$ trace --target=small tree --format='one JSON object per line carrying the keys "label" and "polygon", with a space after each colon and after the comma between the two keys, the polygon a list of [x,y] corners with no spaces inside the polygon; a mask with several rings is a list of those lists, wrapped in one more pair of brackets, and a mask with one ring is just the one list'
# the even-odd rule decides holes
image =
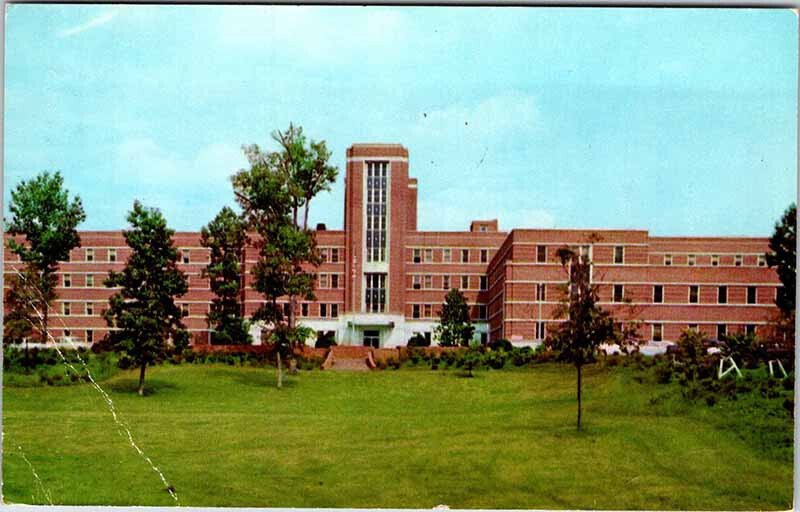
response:
{"label": "small tree", "polygon": [[775,230],[769,242],[770,251],[766,255],[766,260],[769,267],[774,267],[783,286],[778,291],[775,302],[781,312],[780,316],[773,321],[773,334],[776,340],[784,344],[794,345],[794,330],[796,311],[796,237],[797,215],[796,206],[793,202],[787,209],[780,220],[775,226]]}
{"label": "small tree", "polygon": [[465,296],[459,290],[454,288],[447,293],[440,314],[440,320],[439,324],[435,329],[435,333],[440,346],[469,346],[474,334],[474,327],[471,322],[469,311]]}
{"label": "small tree", "polygon": [[[9,286],[5,295],[6,314],[4,320],[4,343],[24,343],[25,349],[25,361],[26,367],[29,362],[28,341],[37,327],[42,327],[44,312],[55,297],[55,282],[43,283],[39,281],[44,277],[35,271],[25,268],[9,277]],[[47,277],[54,281],[55,276]]]}
{"label": "small tree", "polygon": [[247,240],[244,221],[230,208],[224,207],[210,223],[201,229],[201,245],[210,249],[210,262],[203,270],[203,277],[208,278],[211,290],[216,296],[212,301],[207,321],[212,331],[211,343],[219,344],[248,344],[252,342],[247,323],[243,316],[241,297],[242,288],[241,275],[243,264],[243,249]]}
{"label": "small tree", "polygon": [[109,308],[103,313],[109,327],[119,329],[110,332],[108,341],[113,348],[129,357],[140,370],[138,394],[144,396],[145,368],[164,357],[170,341],[178,350],[188,344],[188,334],[181,320],[183,312],[175,303],[174,299],[185,294],[188,289],[186,275],[177,268],[178,252],[171,241],[174,231],[168,228],[165,220],[158,209],[144,207],[137,200],[127,218],[133,229],[123,232],[127,244],[132,251],[122,272],[111,271],[104,285],[122,288],[109,298]]}
{"label": "small tree", "polygon": [[559,358],[574,365],[577,371],[577,429],[581,430],[582,408],[582,366],[595,361],[599,346],[622,339],[615,330],[613,317],[598,305],[598,288],[590,282],[591,262],[588,255],[579,255],[569,248],[565,247],[558,250],[557,254],[569,277],[568,283],[564,290],[564,298],[556,313],[556,317],[566,317],[556,330],[551,331],[545,342],[548,347],[558,352]]}
{"label": "small tree", "polygon": [[[13,239],[9,239],[8,244],[9,249],[20,257],[25,267],[24,274],[28,276],[27,285],[35,285],[38,289],[41,318],[39,323],[42,336],[45,341],[49,338],[48,321],[50,307],[55,298],[56,274],[60,261],[67,261],[71,250],[80,246],[80,239],[76,229],[79,224],[86,219],[80,198],[77,196],[71,199],[67,190],[63,188],[63,179],[60,173],[51,174],[45,171],[29,181],[22,181],[11,193],[10,209],[11,217],[7,224],[7,232],[12,235],[24,235],[26,243],[19,243]],[[20,312],[21,317],[25,317],[25,312]]]}

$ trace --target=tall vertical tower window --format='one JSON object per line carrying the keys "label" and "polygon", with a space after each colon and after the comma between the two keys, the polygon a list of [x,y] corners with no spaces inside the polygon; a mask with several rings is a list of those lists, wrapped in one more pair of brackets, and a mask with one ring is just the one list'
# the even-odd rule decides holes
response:
{"label": "tall vertical tower window", "polygon": [[365,300],[366,312],[375,313],[385,311],[386,293],[386,274],[382,273],[369,273],[365,275],[366,277],[366,291]]}
{"label": "tall vertical tower window", "polygon": [[367,262],[386,262],[387,186],[387,172],[388,162],[367,162],[366,205],[366,252]]}

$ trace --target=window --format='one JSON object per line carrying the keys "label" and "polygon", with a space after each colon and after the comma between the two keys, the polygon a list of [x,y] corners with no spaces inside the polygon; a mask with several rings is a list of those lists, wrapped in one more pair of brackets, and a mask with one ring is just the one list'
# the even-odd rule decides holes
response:
{"label": "window", "polygon": [[319,307],[320,307],[320,317],[324,317],[323,318],[327,317],[327,304],[322,303]]}
{"label": "window", "polygon": [[339,261],[339,249],[337,248],[332,248],[331,247],[330,252],[331,263],[338,263]]}
{"label": "window", "polygon": [[91,330],[86,330],[86,342],[89,343],[93,343],[93,331]]}
{"label": "window", "polygon": [[424,278],[424,288],[426,289],[430,289],[433,287],[432,284],[432,276],[430,275],[425,275]]}
{"label": "window", "polygon": [[539,302],[544,302],[546,299],[546,284],[542,283],[538,283],[536,286],[536,301]]}
{"label": "window", "polygon": [[622,246],[615,246],[614,249],[614,263],[617,264],[623,264],[624,262],[624,247]]}
{"label": "window", "polygon": [[380,331],[376,330],[365,330],[363,333],[363,345],[369,347],[378,348],[380,345]]}
{"label": "window", "polygon": [[717,339],[719,340],[726,336],[727,332],[727,328],[726,324],[721,324],[717,325]]}
{"label": "window", "polygon": [[469,249],[462,249],[461,252],[461,262],[464,263],[468,263],[469,261]]}
{"label": "window", "polygon": [[480,252],[480,262],[482,263],[486,263],[488,260],[488,251],[485,249],[481,249]]}
{"label": "window", "polygon": [[756,330],[756,326],[752,324],[747,324],[745,330],[746,335],[750,336],[755,335]]}
{"label": "window", "polygon": [[461,288],[465,290],[469,289],[469,276],[462,276],[461,279]]}
{"label": "window", "polygon": [[329,253],[327,248],[321,248],[320,251],[320,256],[323,262],[329,262]]}
{"label": "window", "polygon": [[[184,302],[181,306],[183,316],[188,316],[190,312],[189,304]],[[287,303],[288,304],[284,304],[284,315],[287,316],[289,315],[289,304]]]}
{"label": "window", "polygon": [[694,254],[689,254],[687,257],[687,265],[690,266],[695,266],[696,264],[696,255]]}
{"label": "window", "polygon": [[422,315],[426,318],[430,318],[433,316],[432,313],[432,305],[430,304],[424,304],[423,307],[423,311],[424,315]]}
{"label": "window", "polygon": [[614,285],[613,292],[613,302],[622,302],[623,299],[624,287],[623,285]]}
{"label": "window", "polygon": [[85,314],[90,316],[94,315],[94,304],[91,302],[87,302],[85,305]]}
{"label": "window", "polygon": [[535,339],[539,340],[543,340],[545,337],[545,323],[541,321],[537,321],[535,324]]}
{"label": "window", "polygon": [[663,303],[663,285],[655,285],[653,288],[653,303]]}
{"label": "window", "polygon": [[[386,273],[370,273],[366,275],[366,293],[365,298],[366,312],[384,312],[386,300]],[[418,281],[414,287],[418,289]],[[418,280],[418,276],[413,276]]]}
{"label": "window", "polygon": [[72,283],[71,276],[70,274],[64,274],[63,277],[63,288],[67,288],[71,287]]}
{"label": "window", "polygon": [[754,286],[748,286],[747,291],[747,304],[756,304],[757,302],[757,288]]}
{"label": "window", "polygon": [[386,261],[387,192],[388,162],[367,162],[366,205],[366,249],[368,262],[382,262]]}
{"label": "window", "polygon": [[329,275],[327,274],[320,274],[319,277],[319,284],[320,288],[324,289],[329,287]]}
{"label": "window", "polygon": [[542,245],[538,245],[537,248],[537,262],[540,263],[545,263],[546,261],[546,246]]}
{"label": "window", "polygon": [[413,260],[412,258],[413,263],[420,263],[421,261],[421,249],[413,249]]}
{"label": "window", "polygon": [[689,303],[695,304],[699,303],[699,286],[695,285],[691,285],[690,287],[689,285]]}
{"label": "window", "polygon": [[719,266],[719,255],[712,255],[711,258],[711,265],[715,267],[718,266]]}
{"label": "window", "polygon": [[419,275],[413,275],[412,278],[412,288],[418,291],[421,287],[421,280]]}
{"label": "window", "polygon": [[331,288],[336,289],[338,289],[339,279],[337,278],[339,278],[338,274],[331,274],[330,277],[330,284]]}
{"label": "window", "polygon": [[416,319],[420,318],[420,305],[418,304],[413,304],[412,307],[412,318]]}
{"label": "window", "polygon": [[442,288],[445,290],[449,290],[450,288],[450,276],[446,275],[442,277],[442,284],[443,282]]}
{"label": "window", "polygon": [[85,278],[86,280],[86,287],[94,287],[94,275],[90,274],[87,274]]}
{"label": "window", "polygon": [[663,337],[663,325],[661,324],[653,324],[652,327],[652,341],[657,342],[658,342],[662,341]]}
{"label": "window", "polygon": [[337,318],[338,316],[338,304],[335,303],[330,305],[331,317],[333,318]]}
{"label": "window", "polygon": [[434,261],[433,260],[433,250],[431,249],[425,249],[424,252],[424,260],[426,263]]}
{"label": "window", "polygon": [[109,262],[116,262],[117,260],[117,254],[116,249],[108,249],[107,258]]}
{"label": "window", "polygon": [[757,258],[757,266],[762,267],[766,266],[766,259],[764,255],[758,255]]}
{"label": "window", "polygon": [[671,266],[672,264],[672,256],[671,254],[668,254],[664,255],[664,265],[667,266]]}
{"label": "window", "polygon": [[182,262],[187,265],[190,261],[190,250],[186,249],[182,249]]}
{"label": "window", "polygon": [[69,329],[65,329],[64,332],[64,337],[67,338],[71,338],[71,331]]}
{"label": "window", "polygon": [[88,262],[93,262],[94,260],[94,249],[90,248],[87,248],[85,252],[85,261]]}
{"label": "window", "polygon": [[718,289],[718,303],[721,304],[726,304],[727,302],[727,287],[725,286],[719,286]]}
{"label": "window", "polygon": [[451,249],[447,248],[443,248],[445,249],[442,249],[442,258],[443,262],[451,262]]}
{"label": "window", "polygon": [[487,276],[483,275],[481,276],[480,277],[480,290],[487,290]]}
{"label": "window", "polygon": [[301,306],[301,316],[305,317],[309,316],[309,304],[307,303],[302,303]]}
{"label": "window", "polygon": [[487,306],[485,305],[478,305],[478,319],[485,320],[487,317]]}
{"label": "window", "polygon": [[743,256],[739,254],[736,254],[734,258],[734,265],[738,267],[743,265],[742,264],[743,260]]}
{"label": "window", "polygon": [[63,302],[65,303],[62,303],[62,312],[63,316],[70,316],[71,314],[71,304],[67,302]]}
{"label": "window", "polygon": [[485,332],[481,332],[480,335],[480,342],[482,345],[486,345],[488,341],[488,334]]}

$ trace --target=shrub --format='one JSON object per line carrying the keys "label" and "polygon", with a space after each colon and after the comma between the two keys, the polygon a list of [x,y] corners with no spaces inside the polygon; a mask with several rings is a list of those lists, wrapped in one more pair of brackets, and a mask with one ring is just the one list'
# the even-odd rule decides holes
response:
{"label": "shrub", "polygon": [[671,366],[667,364],[660,364],[654,367],[654,372],[656,380],[659,384],[668,384],[672,378],[673,370]]}
{"label": "shrub", "polygon": [[420,333],[417,333],[410,338],[407,343],[407,346],[411,348],[418,347],[426,347],[430,346],[430,342],[425,336]]}
{"label": "shrub", "polygon": [[497,339],[499,340],[494,340],[489,343],[488,346],[491,350],[496,351],[504,351],[509,352],[513,350],[513,345],[509,340],[505,339]]}

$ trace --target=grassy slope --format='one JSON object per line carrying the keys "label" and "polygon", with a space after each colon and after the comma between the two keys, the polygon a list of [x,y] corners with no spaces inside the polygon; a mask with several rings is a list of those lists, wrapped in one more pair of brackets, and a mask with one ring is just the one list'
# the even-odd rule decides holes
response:
{"label": "grassy slope", "polygon": [[[357,374],[313,371],[290,378],[284,391],[274,389],[274,374],[271,370],[214,366],[165,366],[149,371],[148,383],[154,394],[143,399],[134,395],[135,375],[126,371],[104,383],[139,443],[175,487],[182,505],[340,507],[432,507],[440,503],[462,508],[783,509],[790,507],[792,462],[772,460],[722,425],[719,409],[673,402],[651,406],[648,399],[664,389],[633,383],[625,369],[610,374],[592,369],[586,372],[584,432],[575,432],[574,372],[565,367],[545,366],[526,371],[478,372],[473,379],[458,378],[454,373],[406,370]],[[4,494],[7,501],[43,503],[44,498],[17,447],[21,446],[57,504],[169,505],[173,503],[154,473],[119,434],[97,393],[84,385],[59,388],[4,388]]]}

